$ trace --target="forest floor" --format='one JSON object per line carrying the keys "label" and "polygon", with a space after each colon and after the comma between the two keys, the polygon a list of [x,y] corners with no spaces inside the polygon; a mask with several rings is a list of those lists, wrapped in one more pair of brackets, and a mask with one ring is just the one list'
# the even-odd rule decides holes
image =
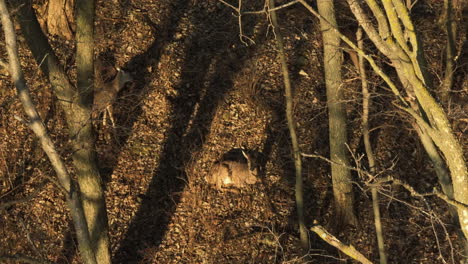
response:
{"label": "forest floor", "polygon": [[[298,238],[294,193],[294,167],[284,109],[283,83],[272,31],[264,14],[243,16],[243,44],[239,36],[238,19],[230,8],[215,0],[150,1],[96,1],[96,56],[130,72],[135,80],[121,91],[114,106],[115,128],[96,119],[98,164],[105,183],[107,206],[114,263],[353,263],[311,232],[309,255],[302,257]],[[30,196],[27,201],[3,208],[0,218],[0,255],[21,253],[59,263],[79,263],[77,244],[64,197],[54,183],[55,174],[33,135],[14,115],[23,116],[22,108],[7,74],[0,70],[0,204]],[[458,263],[460,252],[457,229],[451,223],[448,205],[434,197],[414,198],[401,187],[382,186],[380,205],[389,263]],[[296,5],[279,12],[294,92],[294,112],[302,152],[328,156],[328,125],[320,32],[317,20],[302,7]],[[438,185],[436,176],[409,120],[392,105],[393,97],[381,80],[371,74],[370,78],[373,91],[371,115],[372,139],[380,173],[406,181],[420,192],[428,192]],[[307,227],[318,223],[376,263],[379,259],[369,187],[364,184],[367,179],[355,174],[356,213],[359,220],[359,226],[340,226],[333,213],[333,196],[329,164],[321,159],[303,158],[304,189]],[[25,75],[41,115],[64,159],[71,165],[70,149],[64,117],[49,86],[20,36],[20,52]],[[203,181],[214,162],[231,149],[243,147],[259,152],[260,182],[237,192],[222,192]],[[361,100],[359,75],[345,55],[343,88],[346,92],[350,151],[354,154],[352,165],[366,167],[361,131]],[[415,8],[425,44],[430,67],[436,72],[441,70],[440,62],[444,44],[436,22],[440,8],[436,1],[421,1]],[[466,71],[456,74],[455,88],[459,91],[448,113],[456,134],[467,151],[467,91],[461,89],[466,82]],[[74,42],[55,37],[51,42],[70,76],[75,72]],[[247,9],[259,10],[263,7],[260,1]],[[352,25],[352,20],[344,16],[338,19]],[[3,39],[0,50],[5,54]]]}

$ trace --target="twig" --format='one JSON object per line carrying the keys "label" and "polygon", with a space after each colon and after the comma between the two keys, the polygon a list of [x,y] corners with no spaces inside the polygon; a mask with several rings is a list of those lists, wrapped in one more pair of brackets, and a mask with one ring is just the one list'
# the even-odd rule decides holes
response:
{"label": "twig", "polygon": [[5,202],[0,204],[0,211],[5,209],[13,205],[20,203],[28,202],[29,201],[36,197],[40,190],[41,189],[38,189],[35,191],[30,195],[26,197]]}
{"label": "twig", "polygon": [[20,216],[19,218],[20,222],[26,234],[26,237],[28,241],[31,245],[33,249],[34,252],[38,255],[42,257],[44,257],[43,256],[33,241],[32,241],[30,233],[27,228],[25,224],[23,219]]}
{"label": "twig", "polygon": [[0,66],[4,68],[5,68],[8,72],[10,68],[8,63],[6,62],[2,59],[0,59]]}
{"label": "twig", "polygon": [[309,154],[301,153],[302,156],[307,157],[314,158],[318,158],[323,160],[331,164],[334,164],[342,166],[346,168],[357,172],[367,176],[371,179],[373,179],[377,176],[370,173],[365,170],[360,169],[355,167],[350,166],[340,163],[333,161],[323,156],[315,154]]}
{"label": "twig", "polygon": [[299,0],[295,0],[290,2],[274,8],[266,10],[264,9],[265,10],[256,11],[252,11],[244,12],[244,14],[261,14],[270,11],[270,12],[275,11],[277,11],[293,5],[299,2]]}
{"label": "twig", "polygon": [[439,189],[434,188],[432,192],[426,193],[420,193],[415,190],[412,186],[402,181],[391,176],[386,176],[386,177],[379,179],[376,180],[375,185],[380,185],[381,183],[388,182],[392,181],[395,184],[397,184],[401,186],[407,190],[412,196],[417,197],[421,197],[423,198],[429,196],[435,196],[456,207],[459,209],[468,210],[468,205],[453,199],[451,199],[446,195],[438,190]]}
{"label": "twig", "polygon": [[239,34],[240,41],[247,46],[250,45],[244,39],[248,40],[251,44],[255,44],[255,41],[251,38],[243,34],[242,17],[244,15],[248,15],[265,14],[269,15],[269,12],[273,12],[293,5],[299,2],[299,0],[294,0],[290,2],[274,8],[269,8],[267,4],[262,10],[258,11],[249,11],[243,12],[242,9],[242,0],[239,0],[238,4],[238,8],[233,5],[223,0],[219,0],[221,3],[227,6],[236,12],[238,18]]}
{"label": "twig", "polygon": [[16,254],[14,255],[8,255],[0,256],[0,261],[12,261],[25,263],[36,264],[52,264],[54,263],[47,260],[37,259],[21,254]]}
{"label": "twig", "polygon": [[[269,11],[271,12],[273,11],[277,11],[293,5],[299,2],[299,0],[294,0],[290,2],[270,9],[265,8],[261,10],[257,11],[248,11],[241,13],[244,15],[263,14]],[[235,11],[236,11],[239,15],[240,11],[239,9],[223,0],[218,0],[222,3],[229,7]]]}
{"label": "twig", "polygon": [[[451,251],[450,255],[451,255],[452,264],[454,264],[454,249],[451,240],[444,222],[440,219],[430,207],[428,202],[426,201],[424,197],[420,197],[426,205],[427,206],[429,210],[426,210],[422,208],[413,205],[407,202],[394,197],[393,195],[388,194],[382,190],[380,188],[379,193],[388,198],[392,200],[394,200],[402,204],[407,206],[412,209],[420,212],[421,214],[422,215],[426,217],[430,220],[431,224],[433,224],[433,219],[435,219],[439,225],[440,225],[444,232],[447,241],[450,247]],[[436,235],[436,233],[434,230],[434,234]],[[444,258],[441,255],[442,259]],[[445,261],[442,263],[446,263]],[[463,236],[463,234],[460,235]]]}

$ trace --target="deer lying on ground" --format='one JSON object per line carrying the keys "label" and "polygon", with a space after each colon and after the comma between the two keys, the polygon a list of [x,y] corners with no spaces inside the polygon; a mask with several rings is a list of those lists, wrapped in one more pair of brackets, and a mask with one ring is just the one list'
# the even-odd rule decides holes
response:
{"label": "deer lying on ground", "polygon": [[236,150],[236,149],[227,153],[223,159],[215,163],[211,171],[205,178],[206,182],[215,186],[217,189],[222,191],[227,190],[234,190],[229,187],[240,188],[244,188],[258,182],[258,178],[257,177],[258,171],[256,167],[252,165],[252,159],[245,150]]}

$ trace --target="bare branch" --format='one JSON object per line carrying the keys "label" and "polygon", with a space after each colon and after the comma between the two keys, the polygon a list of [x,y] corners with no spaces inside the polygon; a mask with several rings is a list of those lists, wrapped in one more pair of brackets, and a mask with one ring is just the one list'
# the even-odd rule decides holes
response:
{"label": "bare branch", "polygon": [[360,5],[357,0],[347,0],[348,3],[352,11],[359,23],[363,28],[366,33],[369,37],[376,45],[376,46],[382,53],[388,57],[392,57],[392,51],[390,47],[385,43],[385,39],[382,38],[385,36],[380,36],[370,19]]}
{"label": "bare branch", "polygon": [[317,226],[313,226],[310,230],[314,232],[321,237],[324,241],[338,249],[353,259],[362,263],[367,264],[371,264],[373,263],[369,260],[352,246],[353,245],[347,245],[343,243],[337,238],[328,232],[326,229],[319,225],[315,225]]}
{"label": "bare branch", "polygon": [[60,156],[57,152],[51,139],[33,103],[21,69],[19,60],[15,29],[6,5],[5,0],[0,0],[0,15],[5,37],[6,48],[8,55],[10,67],[10,73],[12,81],[16,87],[18,95],[23,105],[24,110],[29,120],[30,127],[38,138],[44,151],[47,155],[57,175],[61,185],[66,189],[69,194],[67,198],[77,234],[81,255],[86,264],[95,264],[96,260],[93,252],[90,246],[89,239],[89,235],[83,209],[81,203],[78,187],[71,178]]}
{"label": "bare branch", "polygon": [[12,261],[25,263],[36,264],[52,264],[54,263],[47,260],[36,259],[22,254],[16,254],[14,255],[8,255],[0,256],[0,261]]}
{"label": "bare branch", "polygon": [[[269,12],[273,12],[293,5],[299,2],[299,0],[294,0],[290,2],[274,8],[269,9],[268,5],[265,5],[263,9],[259,11],[245,11],[247,12],[242,11],[242,0],[239,0],[238,4],[238,8],[233,5],[223,0],[219,0],[219,1],[233,10],[237,13],[239,30],[239,36],[240,40],[243,44],[247,46],[251,44],[255,44],[255,41],[251,38],[245,35],[244,35],[243,31],[242,16],[245,15],[250,15],[267,14],[267,16],[269,16]],[[247,40],[251,43],[249,43],[244,40]]]}
{"label": "bare branch", "polygon": [[367,5],[368,5],[377,21],[378,25],[378,29],[380,37],[384,40],[390,37],[390,31],[387,19],[384,13],[380,7],[376,0],[366,0]]}
{"label": "bare branch", "polygon": [[30,195],[23,198],[21,198],[5,202],[0,204],[0,211],[5,209],[16,204],[21,203],[27,202],[31,200],[36,197],[40,190],[41,189],[38,189],[35,191]]}
{"label": "bare branch", "polygon": [[[374,155],[370,139],[369,122],[369,111],[371,100],[369,90],[369,86],[367,78],[367,74],[363,57],[359,54],[359,73],[361,78],[361,82],[363,98],[362,131],[366,154],[369,165],[369,169],[372,174],[375,174],[376,167]],[[375,226],[381,264],[387,264],[387,259],[385,249],[384,238],[382,229],[378,191],[376,187],[372,187],[371,190]],[[363,36],[361,27],[359,27],[356,36],[358,43],[358,47],[363,50],[364,46]]]}
{"label": "bare branch", "polygon": [[267,12],[278,11],[278,10],[286,8],[293,5],[300,2],[298,1],[300,0],[294,0],[290,2],[274,8],[266,10],[266,9],[258,11],[252,11],[244,12],[244,14],[262,14]]}
{"label": "bare branch", "polygon": [[220,2],[229,7],[238,13],[240,12],[239,9],[230,4],[223,0],[219,0]]}
{"label": "bare branch", "polygon": [[[250,11],[242,12],[242,15],[249,15],[260,14],[264,14],[268,12],[277,11],[281,9],[283,9],[293,5],[300,2],[298,1],[300,0],[294,0],[292,1],[287,3],[276,7],[274,8],[268,9],[266,6],[264,9],[257,11]],[[219,0],[220,2],[234,10],[238,15],[241,13],[241,10],[223,0]]]}
{"label": "bare branch", "polygon": [[[401,95],[396,85],[391,79],[377,64],[372,57],[367,54],[361,49],[358,48],[351,40],[341,33],[340,33],[338,29],[332,25],[329,21],[325,19],[316,11],[304,0],[299,0],[299,2],[305,6],[311,13],[329,26],[333,30],[339,34],[341,39],[360,55],[364,57],[369,63],[374,71],[385,81],[392,91],[402,103],[406,106],[408,104],[405,100]],[[376,32],[375,34],[379,35]]]}
{"label": "bare branch", "polygon": [[399,45],[393,45],[394,50],[395,49],[399,49],[401,48],[407,56],[410,56],[411,52],[408,45],[407,45],[405,37],[401,27],[399,17],[391,0],[383,0],[382,3],[386,12],[386,15],[389,22],[392,33],[392,34],[395,38],[398,44]]}
{"label": "bare branch", "polygon": [[374,179],[375,177],[376,176],[364,170],[350,166],[348,166],[344,164],[333,161],[323,156],[315,154],[309,154],[301,153],[302,156],[307,157],[314,158],[318,158],[323,160],[331,164],[335,164],[357,172],[367,176],[371,179]]}
{"label": "bare branch", "polygon": [[376,180],[376,182],[372,185],[379,185],[385,182],[393,182],[393,183],[401,186],[407,190],[411,195],[415,197],[419,197],[423,198],[429,196],[435,196],[456,207],[459,209],[468,210],[468,204],[463,203],[453,199],[451,199],[446,195],[441,192],[435,188],[434,188],[432,192],[428,193],[420,193],[415,190],[412,186],[402,181],[391,176],[387,176],[387,177]]}

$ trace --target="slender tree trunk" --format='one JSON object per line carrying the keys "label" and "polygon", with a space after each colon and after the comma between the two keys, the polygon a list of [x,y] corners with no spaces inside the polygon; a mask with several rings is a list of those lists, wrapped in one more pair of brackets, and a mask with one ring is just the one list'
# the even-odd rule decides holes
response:
{"label": "slender tree trunk", "polygon": [[454,79],[454,74],[456,66],[455,59],[456,51],[455,44],[457,32],[457,26],[455,18],[453,2],[458,2],[451,0],[444,0],[444,7],[443,14],[439,22],[444,25],[447,36],[445,64],[445,71],[441,89],[440,92],[440,98],[443,103],[447,105],[449,101],[450,97],[450,92],[452,88]]}
{"label": "slender tree trunk", "polygon": [[[336,205],[336,210],[338,221],[344,223],[354,225],[357,223],[356,217],[353,210],[354,198],[352,191],[352,181],[350,171],[345,166],[349,167],[349,162],[347,156],[347,147],[346,114],[343,101],[343,91],[341,75],[342,59],[342,54],[340,48],[340,37],[328,24],[321,21],[321,29],[323,38],[324,54],[324,62],[325,78],[329,120],[330,159],[335,163],[331,164],[334,196]],[[334,5],[334,1],[330,0],[317,0],[318,12],[335,27],[337,25],[335,17]],[[342,166],[337,164],[344,164]]]}
{"label": "slender tree trunk", "polygon": [[[286,110],[287,121],[291,139],[293,155],[295,164],[295,174],[296,178],[295,191],[296,204],[298,217],[300,237],[302,249],[306,252],[309,250],[308,232],[305,225],[303,193],[302,163],[294,118],[291,82],[290,79],[285,54],[282,35],[280,31],[275,10],[270,12],[270,14],[272,23],[276,37],[276,41],[281,65],[285,88]],[[269,8],[271,9],[275,7],[274,0],[269,0]]]}
{"label": "slender tree trunk", "polygon": [[[375,175],[376,169],[376,164],[371,142],[370,138],[369,117],[369,111],[371,103],[371,98],[367,78],[367,74],[365,65],[365,61],[362,55],[358,55],[359,71],[361,79],[362,89],[363,103],[362,126],[363,139],[370,172],[373,175]],[[372,201],[374,216],[374,224],[375,226],[380,258],[380,264],[386,264],[387,262],[383,231],[381,220],[379,199],[377,186],[372,186],[371,189]],[[358,43],[358,47],[362,50],[364,50],[364,43],[363,39],[362,28],[359,28],[356,34],[356,38]]]}
{"label": "slender tree trunk", "polygon": [[77,88],[79,96],[75,98],[73,105],[74,119],[69,121],[71,134],[74,138],[74,151],[73,158],[74,164],[77,170],[77,177],[82,193],[83,206],[86,216],[92,244],[96,254],[97,261],[102,264],[111,263],[110,247],[109,242],[107,217],[104,193],[101,180],[96,161],[93,130],[91,119],[91,112],[93,103],[94,83],[94,0],[79,0],[77,4],[76,16],[77,26],[76,41],[77,45]]}

